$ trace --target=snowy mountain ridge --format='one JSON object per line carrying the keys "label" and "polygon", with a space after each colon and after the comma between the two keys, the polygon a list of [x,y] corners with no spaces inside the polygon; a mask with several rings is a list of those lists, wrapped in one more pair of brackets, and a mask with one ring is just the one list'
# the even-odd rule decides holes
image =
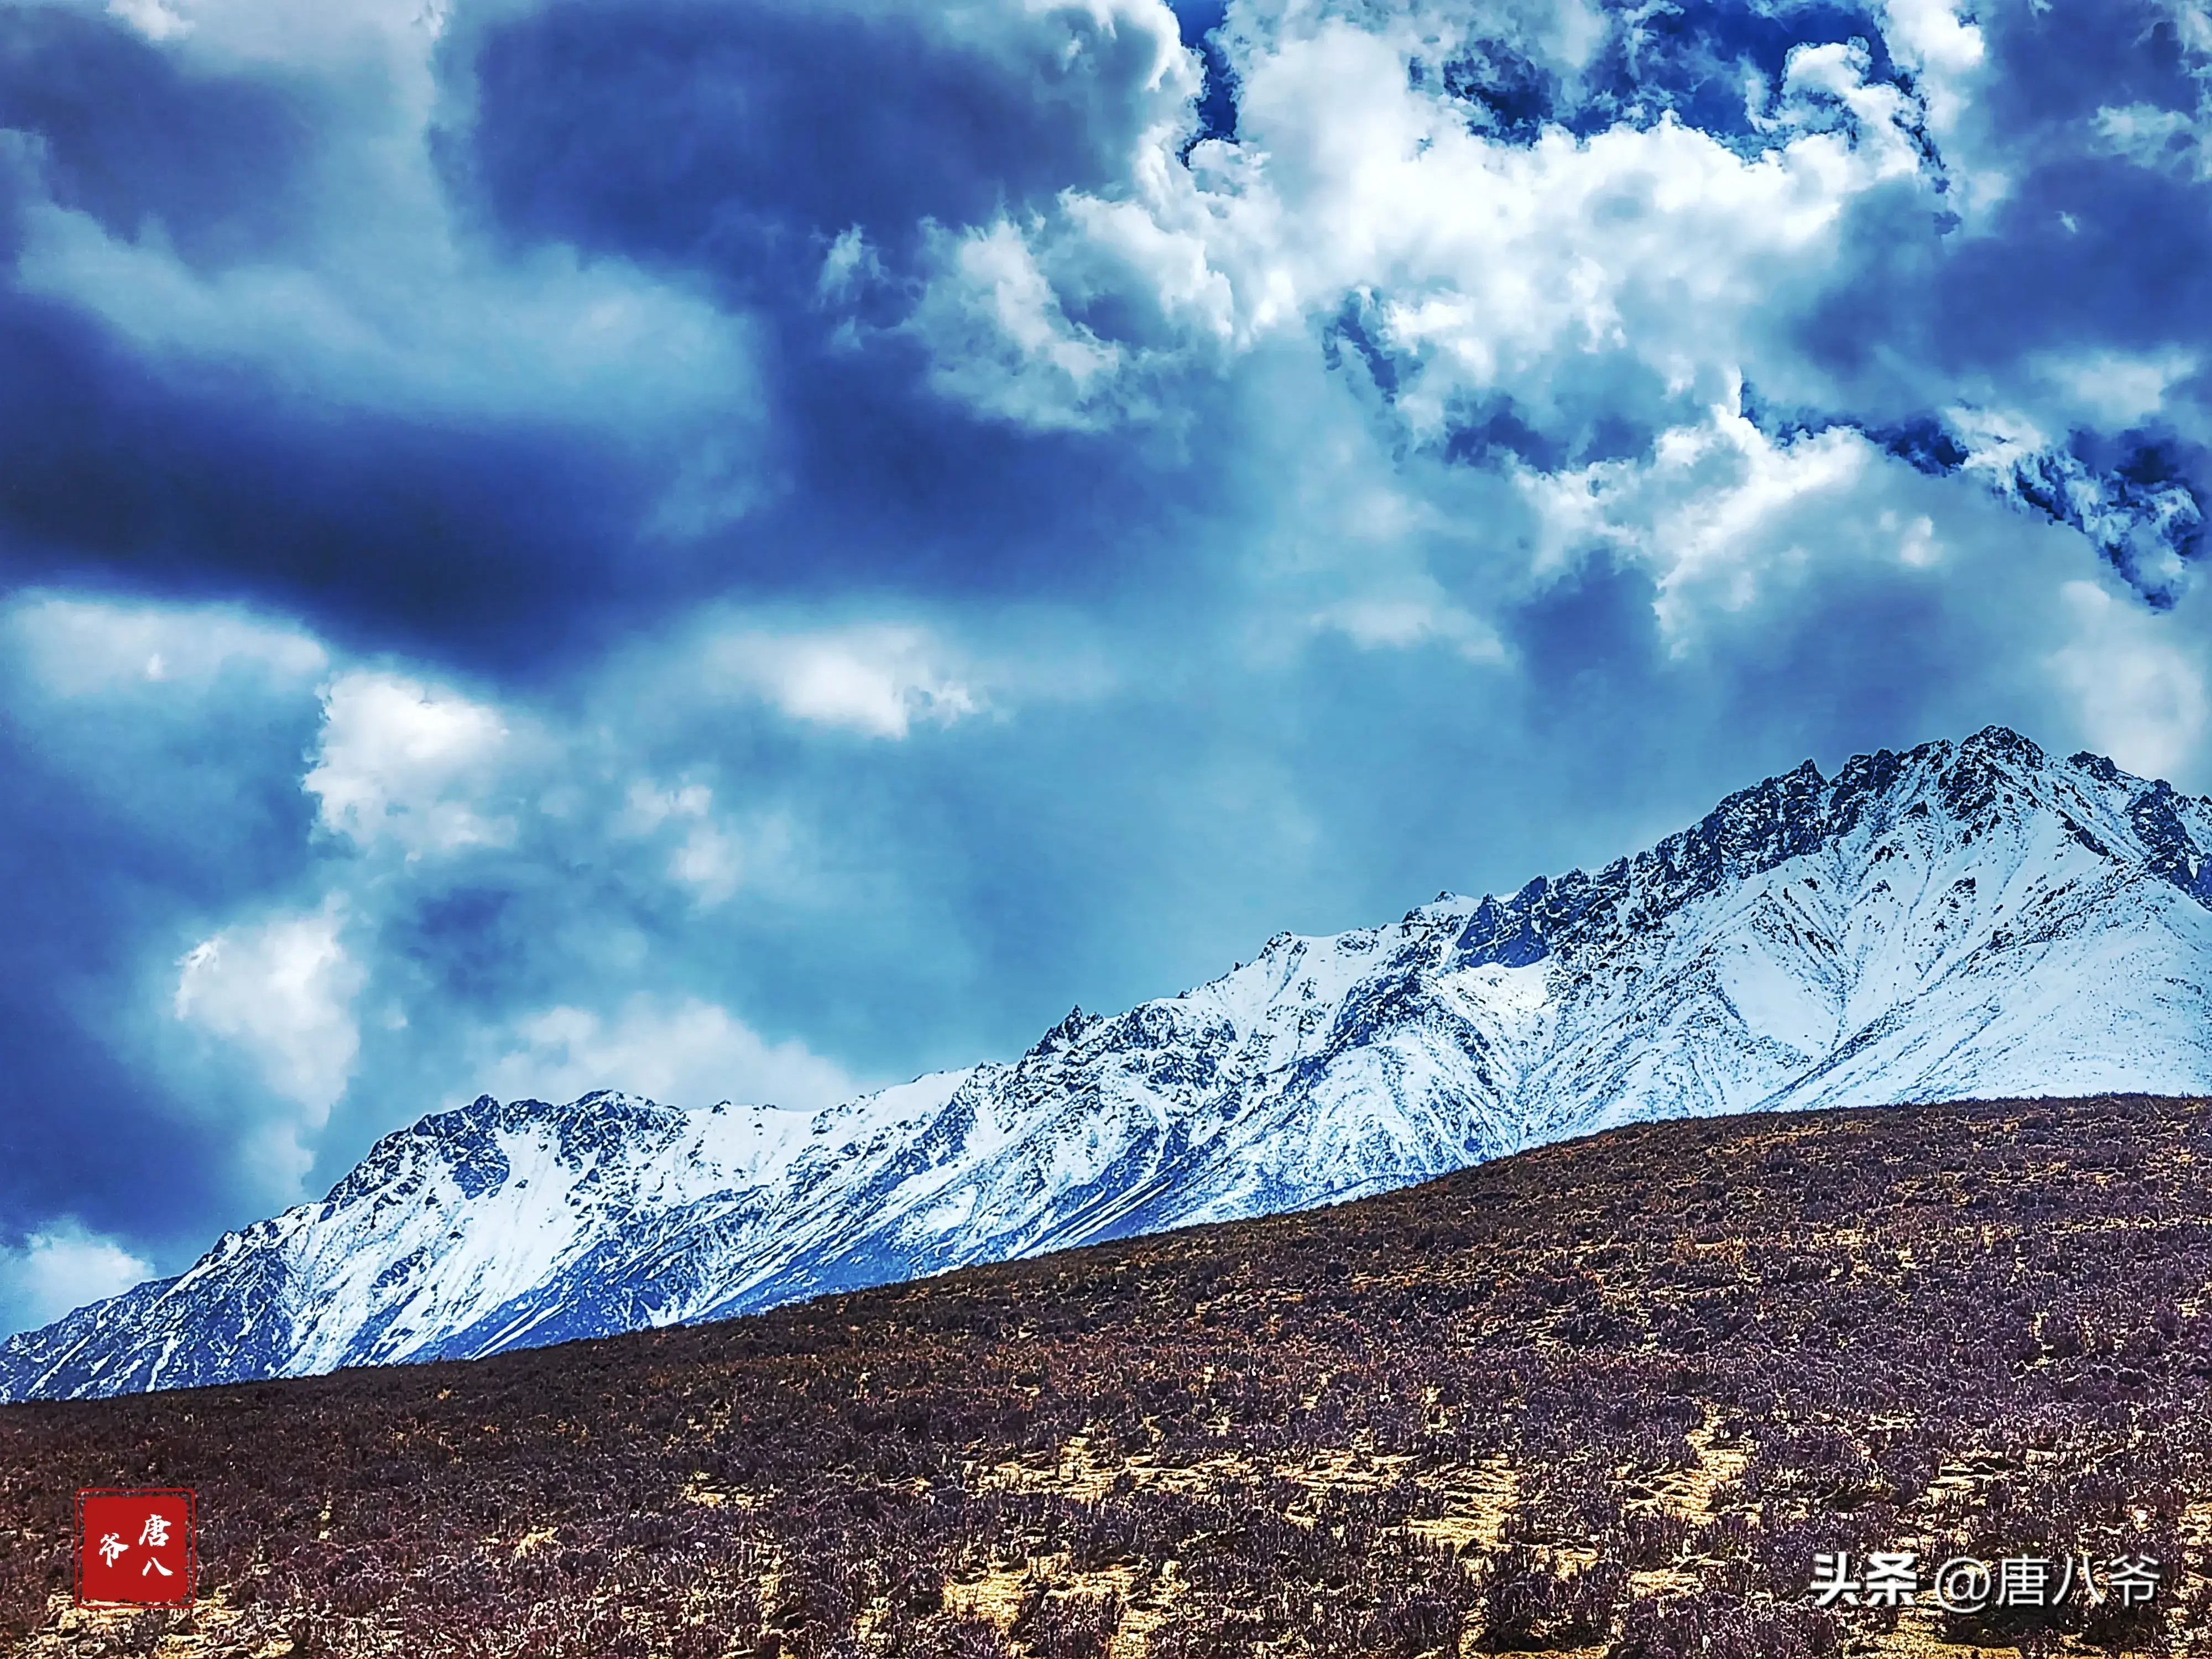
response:
{"label": "snowy mountain ridge", "polygon": [[1318,939],[1278,934],[1253,961],[1200,988],[1105,1018],[1073,1012],[1017,1060],[929,1076],[817,1114],[727,1105],[689,1111],[610,1092],[561,1105],[483,1098],[387,1136],[325,1199],[226,1236],[193,1267],[0,1343],[0,1400],[95,1395],[445,1357],[754,1310],[797,1297],[1143,1231],[1361,1196],[1534,1145],[1643,1117],[2109,1090],[2212,1093],[2212,806],[2086,754],[2061,761],[1995,726],[1966,740],[1854,757],[1831,780],[1809,763],[1729,798],[1698,824],[1597,872],[1533,881],[1509,898],[1442,896],[1391,925]]}

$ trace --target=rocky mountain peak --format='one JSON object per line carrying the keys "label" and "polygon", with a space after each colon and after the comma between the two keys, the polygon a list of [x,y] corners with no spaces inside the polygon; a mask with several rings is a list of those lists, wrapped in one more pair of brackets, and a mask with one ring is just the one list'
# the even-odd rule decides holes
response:
{"label": "rocky mountain peak", "polygon": [[192,1267],[0,1344],[0,1398],[94,1394],[451,1355],[746,1311],[796,1297],[1093,1240],[1352,1197],[1636,1117],[1982,1097],[2212,1091],[2212,805],[2087,755],[2056,762],[2021,735],[1994,726],[1962,741],[1853,757],[1829,780],[1810,762],[1730,795],[1692,826],[1597,872],[1534,878],[1506,898],[1441,896],[1389,926],[1318,938],[1278,933],[1251,963],[1208,984],[1103,1018],[1073,1007],[1017,1061],[926,1078],[817,1113],[678,1109],[606,1091],[560,1104],[482,1097],[382,1139],[325,1199],[229,1235]]}

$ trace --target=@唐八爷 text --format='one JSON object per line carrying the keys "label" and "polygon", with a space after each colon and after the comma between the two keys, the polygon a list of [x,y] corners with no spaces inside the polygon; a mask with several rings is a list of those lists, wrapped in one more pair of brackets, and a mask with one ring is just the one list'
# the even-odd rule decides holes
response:
{"label": "@\u5510\u516b\u7237 text", "polygon": [[2142,1553],[2098,1557],[2087,1550],[2063,1555],[2023,1554],[1990,1559],[1960,1554],[1928,1567],[1917,1550],[1870,1551],[1863,1559],[1844,1553],[1815,1554],[1807,1595],[1819,1607],[1932,1607],[1948,1613],[1970,1614],[1997,1609],[2139,1607],[2154,1601],[2162,1583],[2163,1565],[2158,1558]]}

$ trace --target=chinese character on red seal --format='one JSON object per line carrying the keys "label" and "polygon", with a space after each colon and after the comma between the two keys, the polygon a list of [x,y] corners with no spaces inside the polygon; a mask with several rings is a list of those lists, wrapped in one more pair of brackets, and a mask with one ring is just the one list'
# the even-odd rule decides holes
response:
{"label": "chinese character on red seal", "polygon": [[193,1492],[182,1489],[94,1489],[78,1492],[77,1602],[188,1605],[193,1601],[196,1569]]}

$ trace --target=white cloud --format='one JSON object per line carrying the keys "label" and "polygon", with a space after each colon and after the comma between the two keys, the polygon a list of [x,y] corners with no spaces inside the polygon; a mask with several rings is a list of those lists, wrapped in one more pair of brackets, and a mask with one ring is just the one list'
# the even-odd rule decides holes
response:
{"label": "white cloud", "polygon": [[2177,345],[2153,354],[2127,354],[2100,350],[2067,356],[2046,356],[2034,360],[2033,370],[2063,393],[2075,413],[2110,428],[2124,428],[2161,411],[2170,387],[2196,374],[2203,361],[2200,353]]}
{"label": "white cloud", "polygon": [[985,706],[981,694],[967,679],[949,647],[926,629],[902,623],[864,623],[817,631],[782,633],[763,629],[738,628],[715,636],[707,648],[708,671],[714,685],[763,697],[793,720],[856,730],[878,738],[904,738],[916,721],[945,725],[977,713]]}
{"label": "white cloud", "polygon": [[360,1046],[354,1003],[368,975],[343,944],[344,905],[335,898],[316,911],[226,928],[198,944],[180,959],[172,1007],[177,1019],[236,1048],[256,1066],[264,1085],[289,1110],[247,1120],[243,1161],[252,1174],[273,1190],[291,1193],[313,1162],[309,1139],[324,1124],[351,1079]]}
{"label": "white cloud", "polygon": [[74,1218],[65,1218],[27,1237],[18,1249],[0,1249],[0,1334],[40,1326],[76,1309],[113,1296],[155,1276],[154,1266],[106,1237],[86,1229]]}
{"label": "white cloud", "polygon": [[256,672],[282,684],[310,680],[327,667],[328,653],[317,641],[298,629],[228,606],[118,603],[37,591],[19,594],[0,610],[0,638],[48,694],[77,697],[159,684],[169,693],[205,688],[227,672]]}
{"label": "white cloud", "polygon": [[702,904],[718,904],[734,895],[759,864],[778,861],[784,850],[777,823],[755,827],[750,836],[724,823],[714,812],[713,790],[696,781],[665,789],[641,780],[633,784],[615,826],[617,834],[647,836],[668,830],[675,841],[665,868],[671,878],[693,889]]}
{"label": "white cloud", "polygon": [[1884,32],[1893,52],[1904,64],[1917,72],[1917,81],[1929,103],[1930,124],[1940,134],[1955,127],[1970,97],[1972,79],[1984,64],[1987,47],[1978,25],[1948,0],[1887,0],[1888,27]]}
{"label": "white cloud", "polygon": [[411,857],[511,841],[516,829],[512,818],[492,817],[486,803],[510,744],[509,726],[497,709],[406,677],[379,671],[351,670],[335,678],[324,693],[325,718],[313,766],[301,787],[319,799],[319,818],[325,828],[366,848],[392,844]]}
{"label": "white cloud", "polygon": [[192,25],[172,9],[168,0],[110,0],[106,10],[157,44],[189,32]]}
{"label": "white cloud", "polygon": [[[179,258],[158,216],[116,230],[46,189],[23,204],[14,278],[24,290],[90,313],[143,352],[185,369],[207,360],[246,365],[313,403],[454,417],[561,421],[607,431],[695,471],[757,430],[760,399],[750,325],[691,284],[557,242],[517,249],[479,231],[453,200],[433,151],[437,130],[466,123],[465,77],[441,82],[434,63],[443,30],[443,9],[422,0],[322,0],[304,8],[251,0],[116,0],[111,9],[188,65],[278,79],[313,91],[318,133],[300,199],[327,205],[301,222],[283,249],[213,266]],[[753,494],[734,477],[714,492],[720,508],[740,512]],[[491,0],[468,11],[478,21],[513,7]],[[696,511],[696,500],[678,505],[679,520]]]}
{"label": "white cloud", "polygon": [[196,945],[181,959],[173,1007],[176,1017],[240,1046],[257,1060],[270,1089],[302,1108],[304,1121],[317,1124],[344,1091],[359,1045],[351,1006],[364,976],[342,942],[343,908],[333,902],[315,911],[222,930]]}
{"label": "white cloud", "polygon": [[2152,615],[2089,580],[2066,582],[2060,593],[2071,637],[2048,659],[2055,679],[2075,702],[2077,718],[2096,750],[2138,775],[2186,779],[2201,770],[2212,707],[2202,633],[2180,633],[2173,617]]}
{"label": "white cloud", "polygon": [[745,861],[736,837],[709,820],[692,824],[670,860],[670,874],[696,889],[703,902],[712,904],[726,899],[738,889],[745,873]]}
{"label": "white cloud", "polygon": [[1361,647],[1402,649],[1432,644],[1445,646],[1472,662],[1503,662],[1505,651],[1494,629],[1466,611],[1431,592],[1388,596],[1374,594],[1345,601],[1316,614],[1315,627],[1340,632]]}
{"label": "white cloud", "polygon": [[641,780],[631,785],[623,811],[617,821],[618,830],[627,833],[649,834],[672,818],[695,818],[705,816],[712,809],[713,792],[707,785],[686,782],[672,787],[662,787]]}
{"label": "white cloud", "polygon": [[681,1106],[701,1108],[725,1099],[811,1109],[852,1097],[861,1091],[841,1068],[794,1040],[771,1044],[720,1006],[692,997],[670,1004],[632,998],[612,1019],[573,1005],[553,1007],[519,1021],[479,1070],[484,1087],[507,1098],[526,1096],[562,1103],[599,1088],[612,1088]]}
{"label": "white cloud", "polygon": [[27,291],[86,308],[151,355],[251,361],[297,392],[343,402],[472,416],[547,416],[660,431],[683,406],[738,406],[750,375],[739,325],[701,303],[652,285],[621,259],[582,260],[568,247],[537,250],[501,268],[450,246],[422,252],[441,279],[433,294],[427,272],[357,250],[331,258],[331,269],[262,264],[204,271],[181,262],[156,227],[122,240],[87,213],[49,202],[27,207],[17,280]]}
{"label": "white cloud", "polygon": [[841,232],[833,240],[824,256],[817,283],[817,299],[826,304],[842,303],[884,278],[884,270],[879,257],[860,226],[855,224]]}
{"label": "white cloud", "polygon": [[1802,572],[1817,560],[1877,546],[1901,564],[1923,568],[1936,557],[1922,520],[1899,535],[1894,514],[1886,527],[1877,518],[1862,526],[1858,488],[1879,454],[1856,429],[1838,427],[1782,442],[1770,439],[1741,415],[1717,406],[1703,423],[1662,434],[1650,460],[1604,463],[1555,475],[1528,472],[1522,480],[1546,526],[1539,569],[1565,569],[1583,549],[1601,544],[1652,568],[1659,591],[1655,607],[1663,633],[1677,653],[1686,650],[1702,616],[1749,610],[1769,583]]}
{"label": "white cloud", "polygon": [[953,238],[939,232],[940,269],[907,325],[933,353],[932,382],[939,390],[993,416],[1039,428],[1091,428],[1123,413],[1120,374],[1125,353],[1068,319],[1024,235],[1011,222],[1004,222]]}
{"label": "white cloud", "polygon": [[[1843,212],[1856,196],[1913,171],[1917,161],[1898,129],[1896,94],[1863,83],[1863,64],[1802,52],[1792,57],[1791,90],[1809,98],[1811,87],[1849,107],[1852,129],[1803,132],[1749,161],[1703,133],[1666,121],[1643,131],[1620,127],[1579,142],[1556,130],[1525,149],[1476,137],[1434,106],[1421,108],[1419,140],[1336,166],[1316,157],[1313,202],[1285,204],[1302,218],[1316,210],[1329,231],[1306,243],[1316,264],[1299,285],[1322,295],[1372,287],[1384,343],[1413,360],[1402,367],[1399,405],[1417,432],[1439,431],[1454,394],[1505,392],[1541,417],[1612,361],[1597,390],[1610,412],[1658,414],[1651,398],[1717,399],[1741,364],[1768,347],[1772,313],[1823,283],[1838,251]],[[1343,118],[1314,113],[1315,88],[1283,113],[1330,123]],[[1620,372],[1631,365],[1646,390]]]}
{"label": "white cloud", "polygon": [[2187,52],[2201,56],[2212,55],[2212,5],[2208,5],[2205,0],[2163,0],[2160,9],[2172,20],[2182,44]]}
{"label": "white cloud", "polygon": [[2204,94],[2200,94],[2200,110],[2191,113],[2144,102],[2100,107],[2091,124],[2100,149],[2148,169],[2203,178],[2211,164],[2201,134],[2205,116]]}
{"label": "white cloud", "polygon": [[[1440,50],[1409,23],[1370,18],[1368,27],[1294,8],[1280,15],[1246,20],[1239,70],[1240,143],[1200,145],[1185,168],[1165,140],[1109,198],[1069,192],[1049,218],[968,233],[914,323],[933,349],[939,386],[990,412],[1040,425],[1094,425],[1176,407],[1158,388],[1176,368],[1205,367],[1283,331],[1306,332],[1360,296],[1372,331],[1395,360],[1397,413],[1419,434],[1437,434],[1458,396],[1507,393],[1540,416],[1576,398],[1600,399],[1609,414],[1680,415],[1723,395],[1734,375],[1765,353],[1782,375],[1799,361],[1790,319],[1832,279],[1848,209],[1868,192],[1919,176],[1911,106],[1892,87],[1869,80],[1865,52],[1839,45],[1793,52],[1768,151],[1752,158],[1673,119],[1577,138],[1555,127],[1528,145],[1475,133],[1433,75],[1418,85],[1407,64]],[[1073,297],[1115,298],[1128,337],[1103,337],[1067,319]],[[1929,51],[1953,64],[1965,49],[1928,22]]]}

